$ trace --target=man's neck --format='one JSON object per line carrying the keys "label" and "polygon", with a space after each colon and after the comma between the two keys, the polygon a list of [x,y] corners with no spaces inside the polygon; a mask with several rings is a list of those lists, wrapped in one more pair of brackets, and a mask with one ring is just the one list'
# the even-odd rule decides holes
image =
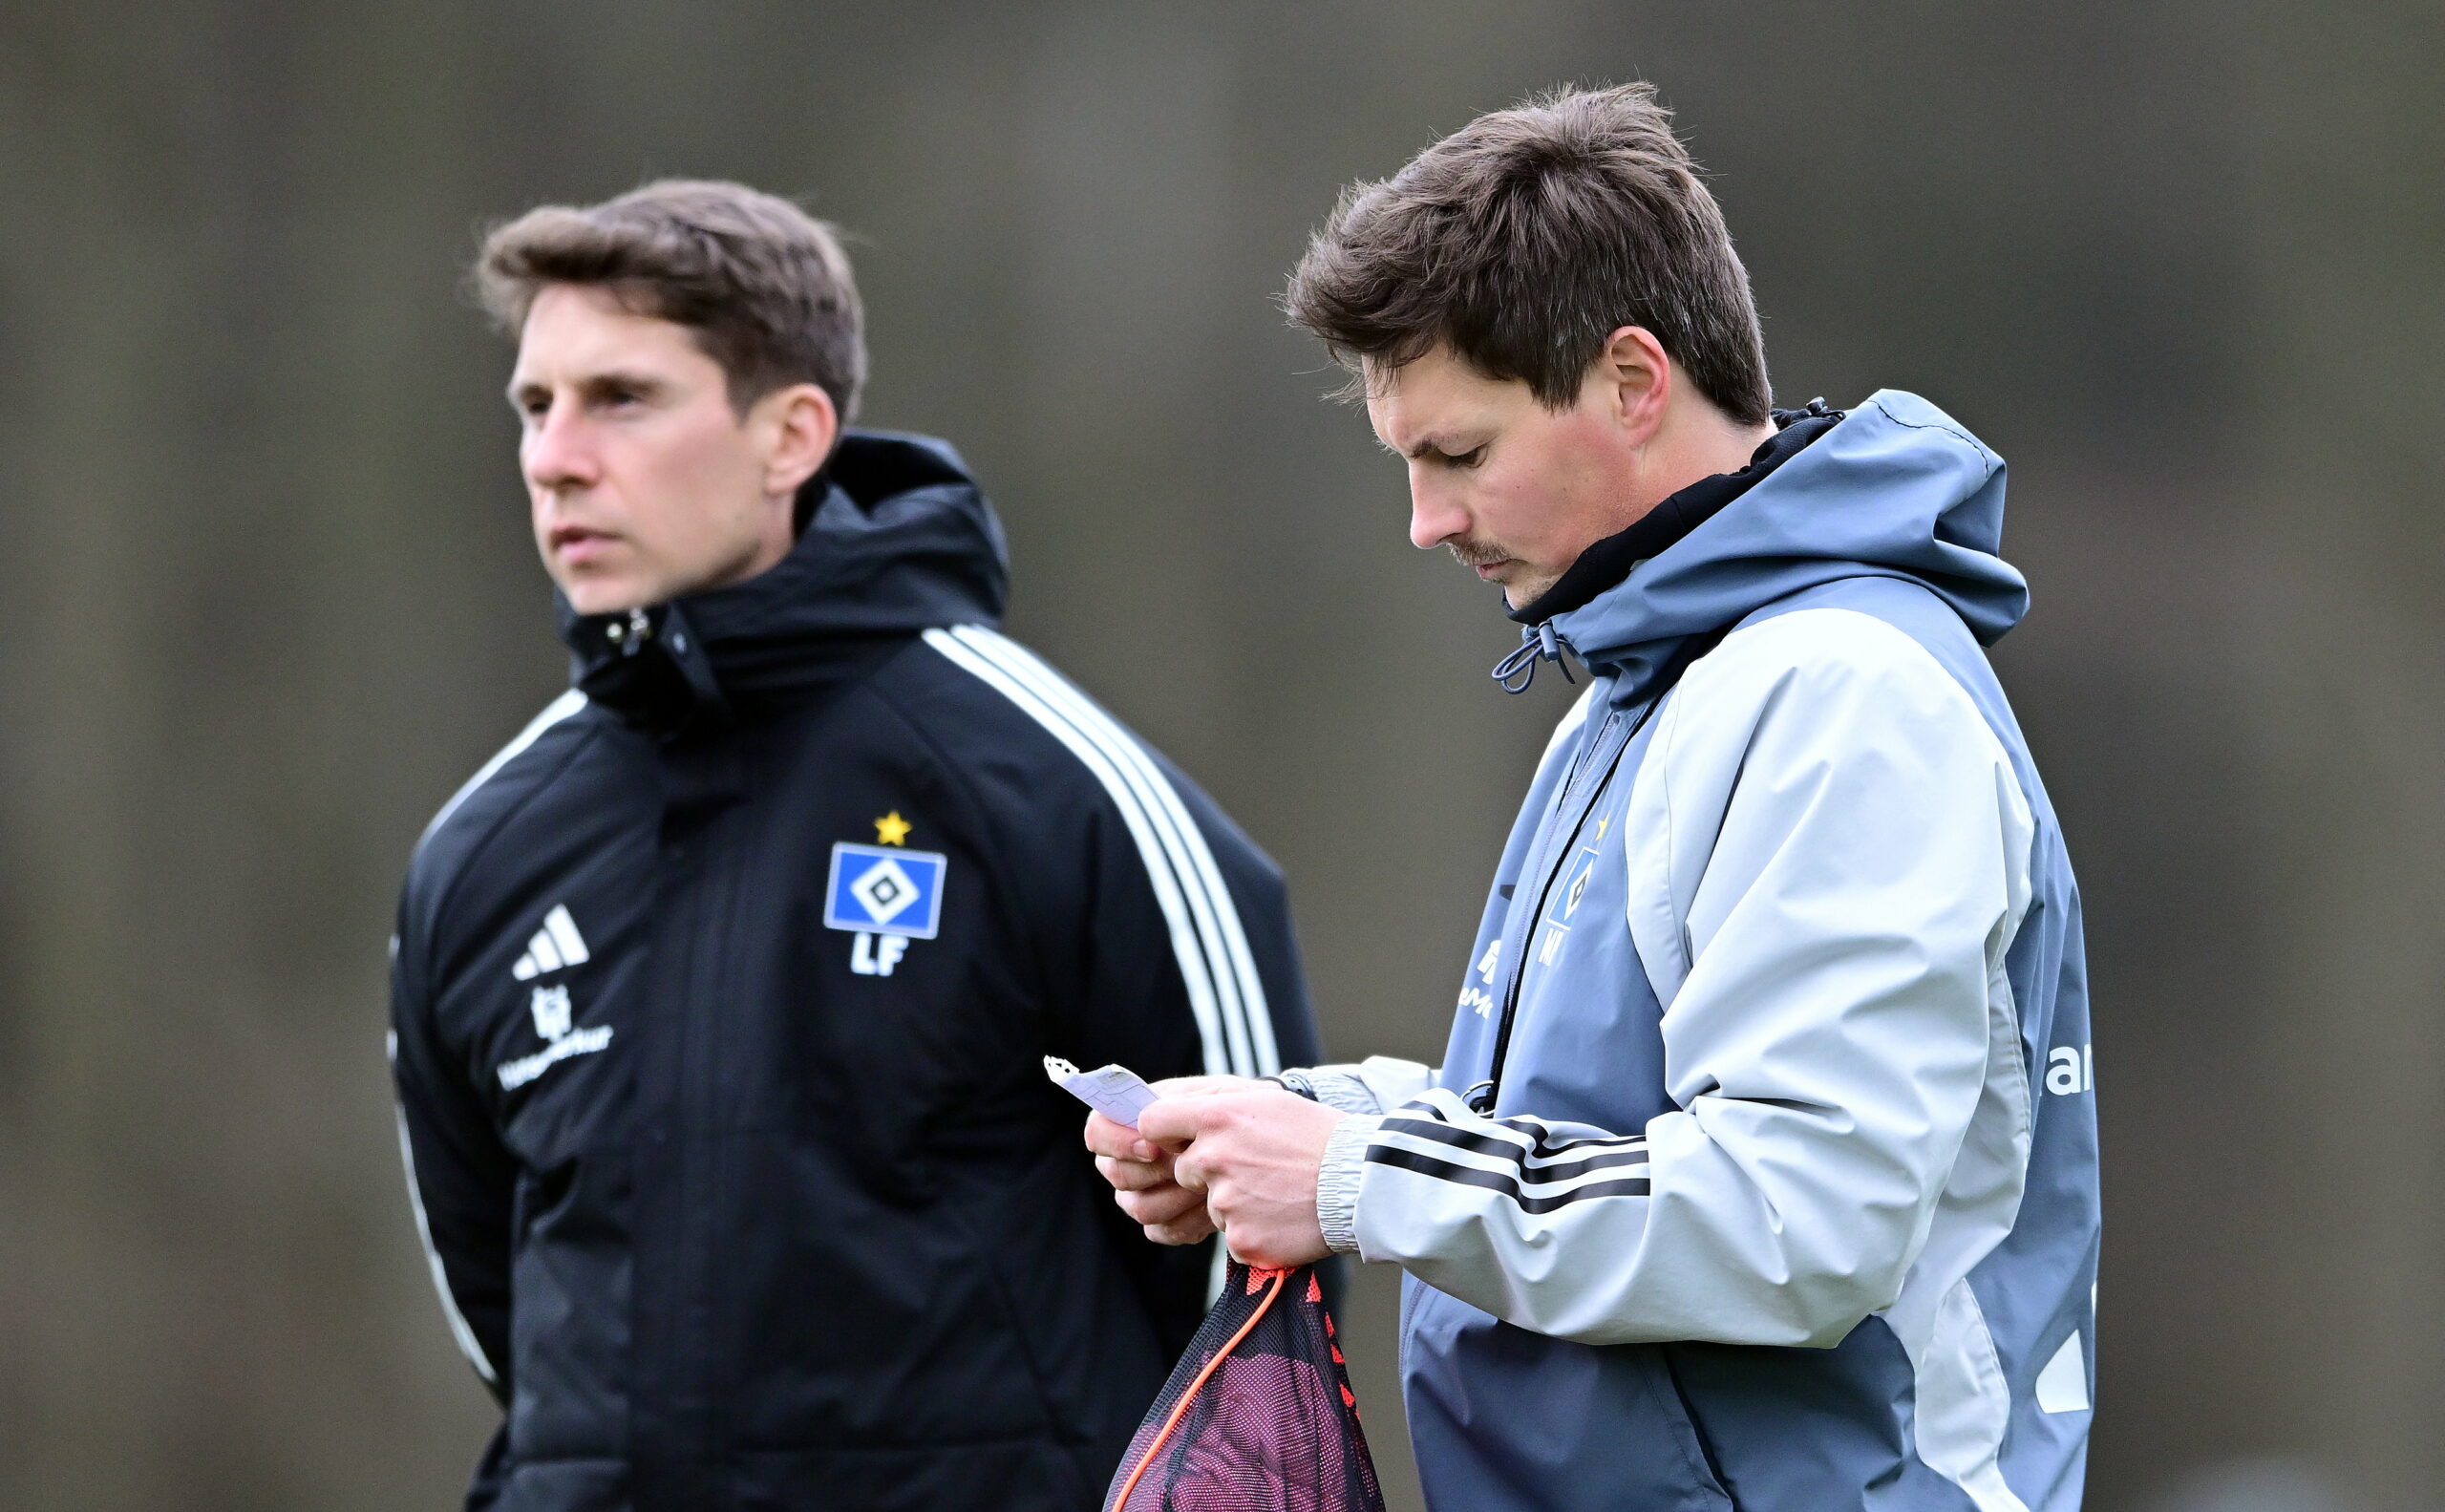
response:
{"label": "man's neck", "polygon": [[1748,465],[1757,449],[1777,434],[1772,421],[1751,426],[1733,421],[1709,406],[1675,416],[1678,423],[1669,423],[1648,444],[1651,465],[1643,480],[1639,509],[1621,522],[1624,528],[1653,510],[1662,501],[1706,477],[1735,472]]}
{"label": "man's neck", "polygon": [[1680,479],[1673,486],[1650,499],[1614,533],[1589,544],[1563,573],[1522,605],[1506,605],[1511,619],[1530,625],[1581,607],[1628,574],[1637,562],[1661,553],[1754,482],[1755,477],[1740,477],[1756,462],[1762,449],[1781,433],[1770,422],[1754,428],[1719,423],[1704,443],[1683,447],[1669,457],[1670,472],[1660,465],[1648,475]]}

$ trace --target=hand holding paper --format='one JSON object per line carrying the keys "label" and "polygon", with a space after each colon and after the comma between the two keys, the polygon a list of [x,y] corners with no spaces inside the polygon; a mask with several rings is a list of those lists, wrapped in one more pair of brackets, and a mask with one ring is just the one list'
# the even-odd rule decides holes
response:
{"label": "hand holding paper", "polygon": [[1152,1088],[1124,1068],[1110,1066],[1084,1074],[1064,1060],[1047,1056],[1048,1076],[1096,1110],[1088,1118],[1083,1139],[1096,1158],[1097,1169],[1114,1187],[1120,1205],[1158,1242],[1175,1245],[1197,1244],[1216,1231],[1206,1210],[1204,1192],[1187,1189],[1174,1182],[1174,1161],[1179,1152],[1137,1135],[1138,1116],[1159,1100],[1201,1097],[1253,1089],[1263,1084],[1240,1076],[1209,1075],[1168,1078]]}
{"label": "hand holding paper", "polygon": [[1115,1064],[1085,1073],[1067,1060],[1049,1055],[1042,1058],[1048,1076],[1105,1118],[1135,1129],[1140,1110],[1157,1099],[1159,1095],[1133,1072]]}
{"label": "hand holding paper", "polygon": [[[1047,1056],[1048,1075],[1094,1108],[1084,1137],[1120,1206],[1159,1244],[1196,1244],[1228,1224],[1234,1256],[1269,1267],[1301,1264],[1326,1254],[1314,1211],[1316,1175],[1326,1139],[1343,1115],[1266,1082],[1228,1076],[1176,1077],[1154,1088],[1117,1065],[1081,1074],[1067,1062]],[[1160,1127],[1144,1127],[1142,1115]]]}

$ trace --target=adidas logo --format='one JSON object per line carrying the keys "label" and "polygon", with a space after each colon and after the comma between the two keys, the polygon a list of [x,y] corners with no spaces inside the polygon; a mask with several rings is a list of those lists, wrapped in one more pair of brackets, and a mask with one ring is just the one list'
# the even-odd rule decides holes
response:
{"label": "adidas logo", "polygon": [[513,966],[513,977],[523,982],[543,973],[585,963],[591,955],[565,904],[554,905],[531,939],[527,950]]}

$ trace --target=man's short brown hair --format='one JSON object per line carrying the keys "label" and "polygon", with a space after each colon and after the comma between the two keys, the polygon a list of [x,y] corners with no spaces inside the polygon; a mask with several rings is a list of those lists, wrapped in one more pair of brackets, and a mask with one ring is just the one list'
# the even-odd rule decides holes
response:
{"label": "man's short brown hair", "polygon": [[1765,422],[1771,402],[1759,326],[1748,281],[1716,204],[1648,83],[1553,93],[1483,117],[1428,148],[1389,180],[1349,189],[1291,276],[1285,304],[1294,319],[1319,335],[1341,362],[1364,370],[1397,368],[1441,344],[1489,378],[1525,380],[1540,402],[1558,411],[1573,403],[1612,331],[1626,325],[1646,328],[1714,407],[1744,425]]}
{"label": "man's short brown hair", "polygon": [[540,290],[551,283],[603,287],[635,311],[685,325],[724,371],[731,402],[741,414],[759,397],[791,384],[814,381],[829,394],[844,426],[854,414],[866,368],[861,309],[850,265],[834,228],[785,200],[728,181],[662,180],[591,207],[542,206],[490,231],[475,267],[478,292],[488,313],[514,338]]}

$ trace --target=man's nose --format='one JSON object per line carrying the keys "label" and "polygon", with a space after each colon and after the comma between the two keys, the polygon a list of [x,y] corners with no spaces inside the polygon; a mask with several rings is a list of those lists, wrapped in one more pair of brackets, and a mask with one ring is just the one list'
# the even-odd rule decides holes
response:
{"label": "man's nose", "polygon": [[1467,532],[1470,522],[1467,513],[1429,478],[1421,477],[1414,469],[1411,475],[1412,511],[1410,540],[1419,549],[1432,549]]}
{"label": "man's nose", "polygon": [[521,463],[530,484],[538,489],[556,490],[573,486],[584,486],[595,480],[597,466],[578,405],[555,401],[541,418],[534,423],[521,439]]}

